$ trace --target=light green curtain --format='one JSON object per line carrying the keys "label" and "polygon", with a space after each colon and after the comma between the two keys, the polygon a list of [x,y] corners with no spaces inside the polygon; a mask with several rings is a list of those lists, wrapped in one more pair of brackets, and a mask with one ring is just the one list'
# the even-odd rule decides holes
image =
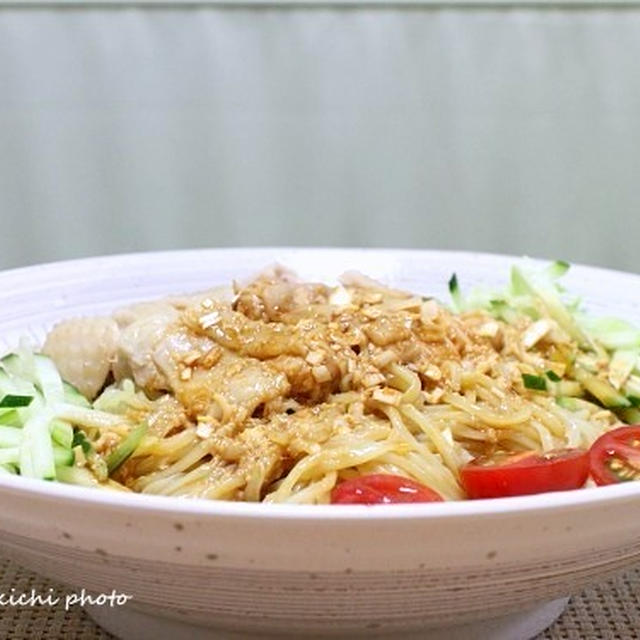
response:
{"label": "light green curtain", "polygon": [[266,245],[335,245],[457,248],[551,257],[640,271],[640,8],[514,5],[498,7],[420,6],[283,7],[157,6],[0,6],[0,267],[111,252],[199,246]]}

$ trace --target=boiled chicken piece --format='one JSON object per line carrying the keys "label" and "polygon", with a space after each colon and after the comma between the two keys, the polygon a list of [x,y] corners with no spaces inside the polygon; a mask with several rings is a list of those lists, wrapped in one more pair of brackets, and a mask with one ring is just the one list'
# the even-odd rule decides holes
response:
{"label": "boiled chicken piece", "polygon": [[[135,304],[116,312],[113,318],[85,318],[64,322],[55,327],[48,337],[45,347],[64,377],[91,398],[95,397],[112,373],[116,381],[129,377],[150,396],[155,397],[165,392],[172,392],[180,401],[191,418],[208,415],[225,422],[240,422],[251,416],[258,407],[288,393],[290,385],[285,374],[276,367],[253,358],[243,358],[227,350],[200,329],[196,331],[183,321],[183,313],[168,301]],[[201,314],[203,301],[199,299],[195,307]],[[268,348],[264,341],[259,341],[262,348]],[[215,304],[208,299],[206,306]]]}
{"label": "boiled chicken piece", "polygon": [[118,326],[113,319],[105,317],[70,319],[55,326],[47,336],[42,352],[54,361],[64,379],[72,384],[86,397],[93,398],[103,386],[110,372],[117,349],[119,334]]}

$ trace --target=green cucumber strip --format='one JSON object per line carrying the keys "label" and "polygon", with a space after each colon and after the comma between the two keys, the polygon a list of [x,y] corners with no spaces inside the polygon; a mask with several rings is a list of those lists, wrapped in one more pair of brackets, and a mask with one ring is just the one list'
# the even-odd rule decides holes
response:
{"label": "green cucumber strip", "polygon": [[59,420],[53,420],[50,425],[50,431],[52,440],[59,445],[67,449],[71,449],[72,447],[74,436],[73,428],[69,423]]}
{"label": "green cucumber strip", "polygon": [[559,396],[583,396],[583,390],[582,385],[578,382],[571,380],[561,380],[560,382],[554,383],[554,393]]}
{"label": "green cucumber strip", "polygon": [[570,264],[568,262],[561,260],[556,260],[545,268],[545,272],[550,278],[554,280],[558,279],[567,273],[570,268]]}
{"label": "green cucumber strip", "polygon": [[4,448],[9,447],[19,447],[22,440],[22,429],[8,426],[0,426],[0,447]]}
{"label": "green cucumber strip", "polygon": [[640,424],[640,409],[633,407],[629,407],[631,408],[626,408],[616,411],[617,415],[626,423],[630,425],[635,425]]}
{"label": "green cucumber strip", "polygon": [[605,347],[611,351],[619,349],[628,349],[635,350],[640,347],[640,332],[635,326],[624,320],[614,317],[603,317],[593,318],[585,317],[582,322],[585,329]]}
{"label": "green cucumber strip", "polygon": [[561,407],[570,411],[576,411],[581,408],[579,404],[574,397],[569,397],[561,396],[556,398],[556,403]]}
{"label": "green cucumber strip", "polygon": [[556,374],[553,370],[548,370],[547,372],[546,370],[546,375],[551,381],[556,382],[560,382],[562,378]]}
{"label": "green cucumber strip", "polygon": [[88,487],[96,487],[100,485],[97,480],[88,469],[74,466],[57,466],[55,469],[56,479],[61,482],[69,484],[73,484]]}
{"label": "green cucumber strip", "polygon": [[0,464],[17,464],[20,459],[20,447],[14,447],[4,448],[0,449]]}
{"label": "green cucumber strip", "polygon": [[448,287],[450,294],[454,307],[457,311],[461,311],[462,301],[460,292],[459,285],[456,273],[453,273],[451,277],[448,282]]}
{"label": "green cucumber strip", "polygon": [[0,401],[0,409],[9,408],[14,408],[27,407],[31,404],[33,400],[33,396],[21,395],[6,394]]}
{"label": "green cucumber strip", "polygon": [[519,287],[538,298],[542,303],[551,317],[556,320],[561,327],[583,347],[593,348],[592,342],[577,323],[569,310],[565,307],[557,293],[549,288],[537,285],[532,278],[527,277],[518,267],[514,266],[512,269],[512,282],[514,277]]}
{"label": "green cucumber strip", "polygon": [[148,428],[148,424],[144,423],[133,429],[115,449],[111,452],[107,459],[107,465],[109,473],[112,473],[128,459],[139,445]]}
{"label": "green cucumber strip", "polygon": [[499,319],[501,319],[508,324],[513,324],[518,317],[518,312],[505,301],[501,299],[490,299],[488,309],[493,316]]}
{"label": "green cucumber strip", "polygon": [[86,408],[91,408],[91,404],[84,395],[82,395],[78,389],[70,383],[63,381],[64,398],[64,402],[69,404],[78,406]]}
{"label": "green cucumber strip", "polygon": [[547,384],[545,378],[540,376],[523,373],[522,378],[525,388],[533,390],[540,390],[542,391],[547,390]]}
{"label": "green cucumber strip", "polygon": [[62,379],[55,366],[52,360],[47,357],[40,354],[34,355],[35,379],[43,394],[47,403],[52,403],[64,401],[64,391]]}
{"label": "green cucumber strip", "polygon": [[631,406],[631,402],[622,394],[617,391],[609,382],[586,372],[576,367],[575,377],[591,395],[601,402],[603,406],[614,409],[617,408],[626,408]]}
{"label": "green cucumber strip", "polygon": [[14,409],[8,410],[0,411],[0,425],[4,425],[18,427],[22,427],[22,421],[19,412]]}
{"label": "green cucumber strip", "polygon": [[74,462],[74,455],[72,450],[64,448],[54,444],[53,447],[53,455],[56,468],[62,466],[71,466]]}
{"label": "green cucumber strip", "polygon": [[24,376],[24,372],[20,361],[20,357],[15,353],[9,353],[0,359],[2,366],[7,372],[15,376],[20,378]]}
{"label": "green cucumber strip", "polygon": [[21,475],[41,479],[55,479],[55,472],[53,449],[49,429],[49,424],[52,415],[47,411],[43,410],[30,417],[23,428],[23,437],[21,445],[19,462]]}

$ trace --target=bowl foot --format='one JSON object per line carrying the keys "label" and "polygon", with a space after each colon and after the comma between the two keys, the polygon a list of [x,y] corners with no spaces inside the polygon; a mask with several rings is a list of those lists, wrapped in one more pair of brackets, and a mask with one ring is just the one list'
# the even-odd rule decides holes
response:
{"label": "bowl foot", "polygon": [[[264,640],[283,637],[282,631],[271,636],[257,633],[238,632],[201,626],[139,611],[134,608],[126,606],[115,608],[92,606],[85,606],[86,613],[100,626],[121,640],[179,640],[183,639],[196,640]],[[403,640],[529,640],[551,625],[563,612],[568,602],[569,598],[562,598],[521,611],[496,618],[460,625],[409,632],[397,628],[387,633],[375,634],[367,633],[365,637],[377,640],[397,638],[401,633]],[[355,638],[358,634],[351,630],[342,636],[334,629],[326,636],[318,636],[334,638]],[[300,629],[306,637],[312,637]],[[292,637],[297,637],[295,631]]]}

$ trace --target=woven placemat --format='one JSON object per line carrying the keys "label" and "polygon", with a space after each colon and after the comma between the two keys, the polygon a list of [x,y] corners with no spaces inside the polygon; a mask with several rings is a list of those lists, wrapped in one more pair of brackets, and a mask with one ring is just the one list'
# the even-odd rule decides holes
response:
{"label": "woven placemat", "polygon": [[[536,640],[630,640],[640,638],[640,568],[635,568],[598,586],[590,588],[572,598],[564,615]],[[0,606],[0,640],[115,640],[112,636],[101,629],[78,607],[72,607],[66,612],[63,605],[51,606],[46,605],[31,607]],[[31,593],[32,589],[41,594],[68,592],[68,590],[33,573],[8,560],[0,559],[0,593]]]}

